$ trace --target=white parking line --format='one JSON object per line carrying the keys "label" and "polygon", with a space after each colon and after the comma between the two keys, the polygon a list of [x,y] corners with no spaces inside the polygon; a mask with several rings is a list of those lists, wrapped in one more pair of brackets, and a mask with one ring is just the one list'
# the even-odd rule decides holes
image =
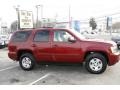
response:
{"label": "white parking line", "polygon": [[0,72],[3,71],[11,69],[16,67],[18,66],[11,66],[13,67],[4,68],[6,69],[1,69]]}
{"label": "white parking line", "polygon": [[40,81],[45,78],[49,76],[50,75],[52,74],[49,73],[41,77],[33,82],[27,85],[33,85],[39,81]]}

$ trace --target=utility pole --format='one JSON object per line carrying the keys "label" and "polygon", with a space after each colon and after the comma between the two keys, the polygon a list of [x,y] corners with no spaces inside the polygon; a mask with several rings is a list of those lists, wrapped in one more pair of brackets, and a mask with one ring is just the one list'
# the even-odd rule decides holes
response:
{"label": "utility pole", "polygon": [[19,9],[20,5],[16,5],[18,6],[14,6],[15,11],[16,9],[17,17],[17,32],[19,29],[19,24],[20,26],[19,21]]}
{"label": "utility pole", "polygon": [[43,5],[39,5],[41,6],[41,21],[43,18]]}
{"label": "utility pole", "polygon": [[69,4],[69,28],[71,28],[71,6]]}
{"label": "utility pole", "polygon": [[37,12],[36,15],[37,13],[36,22],[36,29],[38,27],[39,15],[39,7],[41,7],[41,21],[43,17],[43,5],[36,5]]}
{"label": "utility pole", "polygon": [[110,34],[111,37],[112,33],[112,17],[107,17],[107,30],[109,30]]}

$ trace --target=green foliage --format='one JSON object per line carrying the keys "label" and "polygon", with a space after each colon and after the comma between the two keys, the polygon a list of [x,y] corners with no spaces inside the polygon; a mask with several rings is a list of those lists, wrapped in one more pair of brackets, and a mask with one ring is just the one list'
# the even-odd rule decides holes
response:
{"label": "green foliage", "polygon": [[90,18],[89,24],[91,28],[92,26],[92,30],[96,29],[97,25],[97,24],[94,18]]}

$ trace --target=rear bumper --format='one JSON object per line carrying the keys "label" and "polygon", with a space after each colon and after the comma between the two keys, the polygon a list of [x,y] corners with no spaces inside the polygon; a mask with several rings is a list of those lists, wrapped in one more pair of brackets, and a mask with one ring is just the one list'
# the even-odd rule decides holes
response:
{"label": "rear bumper", "polygon": [[15,61],[16,59],[17,61],[17,57],[16,53],[12,52],[10,53],[9,51],[8,56],[9,58]]}
{"label": "rear bumper", "polygon": [[116,64],[120,59],[120,53],[119,52],[115,54],[111,53],[110,53],[109,57],[109,61],[108,65],[110,66]]}

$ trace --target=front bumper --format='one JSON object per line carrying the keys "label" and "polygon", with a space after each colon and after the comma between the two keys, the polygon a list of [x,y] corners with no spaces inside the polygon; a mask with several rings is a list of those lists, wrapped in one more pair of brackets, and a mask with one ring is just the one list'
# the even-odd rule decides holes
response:
{"label": "front bumper", "polygon": [[117,53],[113,53],[115,54],[111,53],[109,55],[109,61],[108,65],[110,66],[116,64],[120,59],[120,53],[118,51]]}

